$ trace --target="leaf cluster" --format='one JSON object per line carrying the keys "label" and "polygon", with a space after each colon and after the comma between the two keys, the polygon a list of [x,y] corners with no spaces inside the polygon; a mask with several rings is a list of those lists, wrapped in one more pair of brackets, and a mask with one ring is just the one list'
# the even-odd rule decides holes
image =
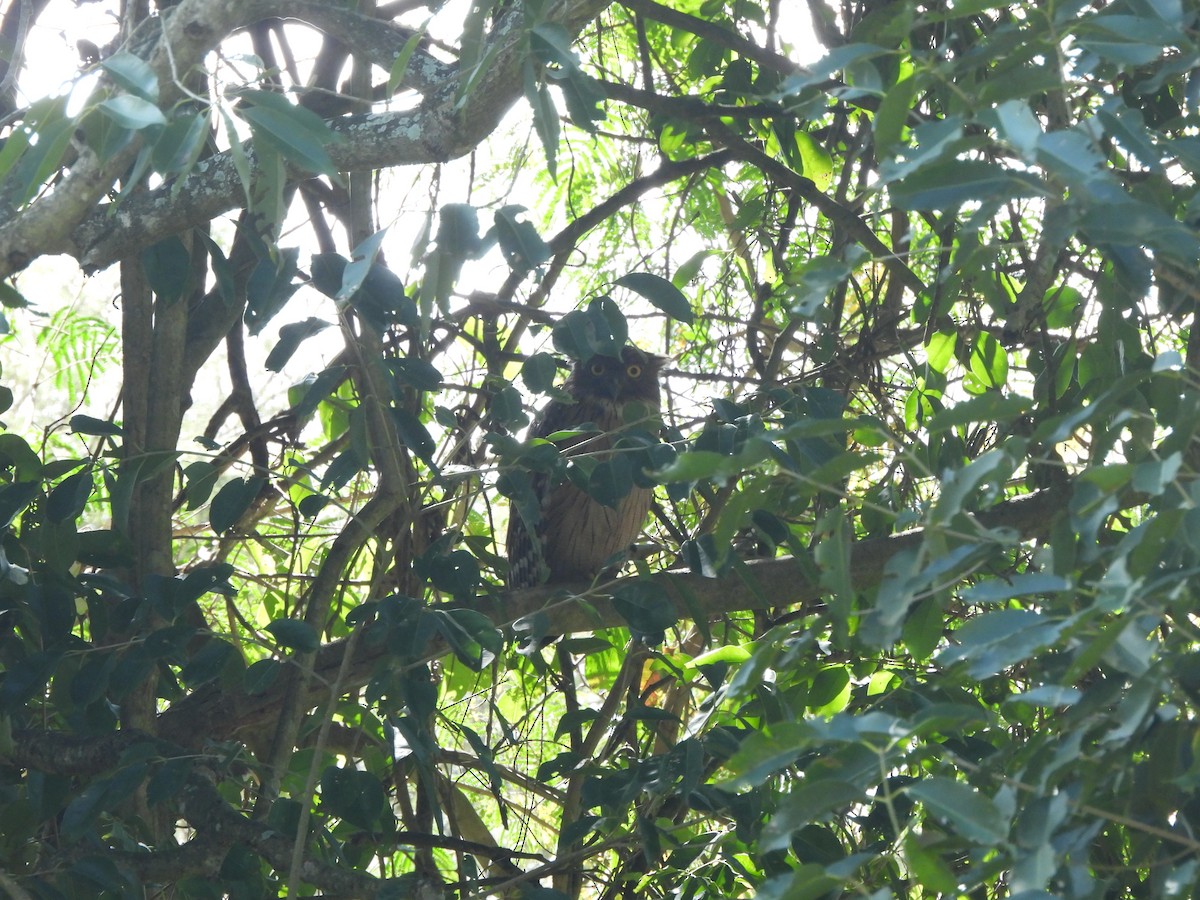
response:
{"label": "leaf cluster", "polygon": [[[459,22],[439,6],[182,1],[166,17],[121,23],[137,39],[95,63],[99,81],[79,112],[62,98],[39,100],[9,116],[0,153],[0,270],[10,276],[49,251],[120,270],[121,403],[71,372],[113,353],[100,313],[42,310],[32,274],[3,289],[14,331],[33,330],[59,368],[67,415],[28,413],[40,435],[0,432],[0,883],[14,896],[695,897],[1174,897],[1196,893],[1198,692],[1193,587],[1198,566],[1196,283],[1195,10],[1173,0],[808,4],[815,58],[803,59],[800,15],[785,4],[575,0],[474,2]],[[634,552],[591,581],[506,591],[505,523],[539,516],[536,484],[563,480],[608,507],[638,488],[654,490],[653,514]],[[591,430],[524,438],[542,397],[564,400],[559,370],[630,342],[670,357],[660,417],[640,410],[594,454],[562,452]],[[0,413],[23,400],[8,364]],[[324,36],[308,71],[296,48]]]}

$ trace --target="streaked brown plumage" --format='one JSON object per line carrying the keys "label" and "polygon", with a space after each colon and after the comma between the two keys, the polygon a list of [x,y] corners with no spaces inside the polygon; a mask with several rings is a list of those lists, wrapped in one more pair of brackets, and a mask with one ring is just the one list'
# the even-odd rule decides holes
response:
{"label": "streaked brown plumage", "polygon": [[[510,567],[508,581],[511,588],[529,587],[545,581],[566,581],[592,578],[634,543],[650,509],[652,490],[636,487],[611,507],[602,504],[568,481],[557,481],[544,474],[535,474],[532,482],[540,518],[531,528],[514,507],[510,515],[506,546]],[[575,402],[550,401],[531,429],[530,437],[546,437],[557,432],[574,430],[590,422],[597,430],[555,441],[565,456],[595,455],[603,460],[612,447],[612,435],[630,426],[626,419],[629,403],[640,403],[648,415],[655,416],[660,406],[659,373],[667,358],[649,354],[631,345],[624,347],[621,358],[598,356],[576,363],[562,388]]]}

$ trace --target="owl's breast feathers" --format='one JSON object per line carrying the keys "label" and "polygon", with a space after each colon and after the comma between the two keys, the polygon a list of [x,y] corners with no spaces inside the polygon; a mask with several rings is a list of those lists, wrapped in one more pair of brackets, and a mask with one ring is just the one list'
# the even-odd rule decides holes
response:
{"label": "owl's breast feathers", "polygon": [[[652,490],[636,487],[612,506],[605,506],[569,482],[556,483],[542,473],[533,476],[533,488],[539,500],[540,516],[531,533],[516,510],[511,512],[506,547],[510,563],[509,586],[515,588],[532,586],[544,581],[589,580],[633,544],[641,530],[651,506]],[[579,363],[564,387],[576,399],[575,403],[551,402],[531,431],[531,437],[545,437],[590,423],[595,429],[556,442],[565,457],[590,455],[602,461],[612,454],[613,436],[629,425],[625,419],[626,401],[637,402],[650,416],[657,412],[659,401],[657,374],[664,360],[628,347],[621,361],[611,361],[627,369],[633,352],[647,381],[631,390],[626,386],[611,386],[595,378],[578,379],[582,367],[594,362]]]}

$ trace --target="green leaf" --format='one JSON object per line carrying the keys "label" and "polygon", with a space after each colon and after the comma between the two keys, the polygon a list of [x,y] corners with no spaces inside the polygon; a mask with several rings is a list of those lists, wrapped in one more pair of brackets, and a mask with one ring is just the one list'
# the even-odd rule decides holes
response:
{"label": "green leaf", "polygon": [[551,258],[552,252],[550,247],[541,237],[531,223],[517,220],[517,215],[525,210],[522,206],[505,206],[495,212],[494,225],[498,243],[511,268],[524,270],[535,268]]}
{"label": "green leaf", "polygon": [[117,85],[139,98],[150,103],[157,103],[159,95],[158,79],[151,67],[139,57],[126,51],[119,51],[101,61],[100,66]]}
{"label": "green leaf", "polygon": [[598,710],[587,708],[582,708],[569,711],[559,719],[555,732],[556,738],[569,734],[597,719],[599,715]]}
{"label": "green leaf", "polygon": [[651,473],[657,483],[692,482],[707,478],[721,484],[739,475],[748,468],[769,457],[771,444],[765,440],[755,439],[746,442],[745,447],[733,456],[706,450],[688,451],[681,453],[667,466]]}
{"label": "green leaf", "polygon": [[955,210],[967,201],[1005,201],[1015,198],[1044,196],[1046,192],[1043,186],[1035,176],[1027,172],[1008,170],[997,164],[978,160],[952,160],[922,167],[887,188],[893,201],[901,209]]}
{"label": "green leaf", "polygon": [[767,852],[788,848],[794,833],[813,823],[827,819],[832,811],[845,809],[864,800],[864,789],[847,782],[834,779],[821,779],[802,784],[789,792],[763,830],[761,848]]}
{"label": "green leaf", "polygon": [[677,287],[669,281],[659,276],[645,272],[628,273],[617,280],[616,284],[634,291],[649,301],[653,305],[673,318],[686,324],[693,324],[694,317],[689,301]]}
{"label": "green leaf", "polygon": [[127,567],[134,564],[134,551],[131,541],[121,532],[109,529],[98,529],[79,532],[76,556],[81,563],[102,568],[118,568]]}
{"label": "green leaf", "polygon": [[222,486],[210,504],[210,525],[217,534],[223,534],[233,527],[260,494],[267,483],[266,478],[261,476],[251,476],[244,479],[234,479]]}
{"label": "green leaf", "polygon": [[168,759],[162,763],[147,784],[146,793],[147,800],[152,808],[180,795],[193,769],[194,761],[189,757]]}
{"label": "green leaf", "polygon": [[1028,572],[1010,576],[1006,578],[980,582],[965,589],[962,593],[962,600],[973,604],[1000,603],[1019,597],[1063,592],[1072,590],[1072,583],[1069,579],[1048,573]]}
{"label": "green leaf", "polygon": [[677,267],[671,281],[674,286],[681,288],[690,283],[699,275],[705,261],[711,257],[715,257],[719,255],[716,250],[699,250]]}
{"label": "green leaf", "polygon": [[1175,452],[1164,458],[1148,460],[1137,465],[1132,474],[1132,488],[1149,496],[1159,496],[1169,486],[1175,483],[1178,474],[1183,464],[1183,458],[1181,452]]}
{"label": "green leaf", "polygon": [[990,799],[976,791],[968,785],[948,778],[936,776],[924,779],[907,787],[906,793],[923,804],[929,812],[952,828],[969,841],[986,846],[994,846],[1002,843],[1007,839],[1009,827],[1007,819]]}
{"label": "green leaf", "polygon": [[348,300],[359,291],[375,263],[388,229],[382,228],[360,242],[351,252],[351,260],[343,267],[341,284],[333,299],[340,301]]}
{"label": "green leaf", "polygon": [[92,435],[117,436],[122,435],[122,428],[111,421],[100,420],[93,417],[81,414],[73,415],[69,422],[72,433]]}
{"label": "green leaf", "polygon": [[973,422],[1008,422],[1030,411],[1034,405],[1031,399],[1019,396],[1006,396],[996,391],[989,392],[969,399],[952,407],[939,411],[925,422],[925,426],[930,433],[945,431],[955,427]]}
{"label": "green leaf", "polygon": [[639,721],[662,722],[681,722],[679,716],[667,710],[643,705],[630,705],[626,711],[626,715],[630,720]]}
{"label": "green leaf", "polygon": [[445,553],[431,551],[419,560],[418,570],[430,580],[437,589],[451,593],[457,600],[469,600],[477,590],[480,580],[479,563],[470,552],[461,548]]}
{"label": "green leaf", "polygon": [[802,756],[819,737],[813,725],[804,721],[775,723],[769,731],[753,732],[744,739],[726,766],[736,777],[725,786],[731,789],[742,789],[759,785],[775,775],[778,771],[793,764],[798,757]]}
{"label": "green leaf", "polygon": [[900,637],[914,659],[921,661],[927,660],[935,651],[943,639],[945,630],[945,604],[936,596],[928,596],[916,602],[903,620]]}
{"label": "green leaf", "polygon": [[954,645],[944,649],[936,656],[939,664],[947,666],[965,660],[967,673],[975,679],[987,678],[1033,657],[1055,643],[1066,626],[1066,622],[1054,620],[1033,610],[1003,608],[984,613],[969,620],[953,633]]}
{"label": "green leaf", "polygon": [[274,659],[261,659],[249,665],[243,675],[242,682],[243,689],[251,696],[264,693],[269,690],[276,683],[284,668],[283,664]]}
{"label": "green leaf", "polygon": [[398,382],[421,391],[430,392],[436,391],[443,385],[443,378],[439,370],[426,360],[410,356],[389,361],[389,368]]}
{"label": "green leaf", "polygon": [[355,768],[343,768],[330,765],[323,773],[320,781],[322,810],[329,815],[340,818],[350,824],[369,831],[376,831],[382,819],[391,817],[387,796],[378,777],[372,773]]}
{"label": "green leaf", "polygon": [[285,159],[311,172],[337,178],[339,174],[326,148],[345,139],[329,129],[327,124],[312,112],[289,102],[279,94],[262,91],[240,91],[237,96],[245,103],[236,109],[237,114],[250,125],[255,140],[265,142],[278,151]]}
{"label": "green leaf", "polygon": [[954,353],[958,336],[956,331],[937,331],[931,335],[925,347],[928,363],[935,371],[945,374],[955,359]]}
{"label": "green leaf", "polygon": [[242,187],[244,197],[249,201],[253,195],[253,182],[250,161],[245,147],[233,117],[227,109],[222,106],[218,109],[225,127],[226,138],[230,148],[230,157]]}
{"label": "green leaf", "polygon": [[873,121],[875,140],[875,150],[877,158],[884,158],[891,154],[892,150],[899,142],[914,100],[917,86],[917,78],[911,75],[900,80],[887,91],[878,106]]}
{"label": "green leaf", "polygon": [[572,40],[571,34],[563,25],[552,22],[543,22],[534,25],[529,31],[531,48],[541,59],[544,63],[554,64],[569,69],[579,67],[578,57],[571,46]]}
{"label": "green leaf", "polygon": [[[0,282],[0,306],[7,309],[21,309],[29,306],[28,300],[12,285],[5,282]],[[9,334],[9,328],[6,319],[0,325],[0,333]]]}
{"label": "green leaf", "polygon": [[41,460],[25,440],[14,433],[0,433],[0,467],[6,468],[11,467],[18,482],[34,482],[42,475],[43,469]]}
{"label": "green leaf", "polygon": [[390,96],[395,93],[403,81],[410,60],[414,52],[426,36],[427,23],[418,29],[408,38],[393,62],[389,75],[386,92]]}
{"label": "green leaf", "polygon": [[166,126],[167,119],[159,108],[147,100],[129,94],[125,94],[102,102],[98,107],[101,111],[120,127],[136,132],[154,126]]}
{"label": "green leaf", "polygon": [[553,385],[554,379],[557,373],[557,359],[550,353],[536,353],[527,358],[522,364],[521,375],[523,381],[528,389],[536,393],[546,393]]}
{"label": "green leaf", "polygon": [[210,121],[207,116],[190,113],[186,113],[173,118],[158,137],[153,146],[152,158],[155,170],[164,175],[177,175],[190,171],[204,147],[209,135]]}
{"label": "green leaf", "polygon": [[[757,900],[819,900],[824,897],[839,895],[846,879],[834,875],[825,867],[816,863],[806,863],[789,870],[787,874],[773,875],[762,882],[754,893]],[[847,862],[856,861],[854,857],[850,857]]]}
{"label": "green leaf", "polygon": [[52,522],[59,522],[77,519],[81,516],[94,487],[92,471],[90,466],[66,478],[53,489],[47,498],[46,507],[47,518]]}
{"label": "green leaf", "polygon": [[199,652],[190,659],[180,672],[180,680],[192,688],[216,679],[229,667],[241,665],[241,655],[233,645],[220,638],[210,637]]}
{"label": "green leaf", "polygon": [[297,650],[303,652],[314,652],[320,647],[320,639],[316,631],[308,622],[292,619],[278,619],[266,625],[265,630],[271,634],[282,648]]}
{"label": "green leaf", "polygon": [[1035,161],[1038,144],[1043,134],[1041,126],[1030,108],[1027,99],[1012,99],[998,105],[995,110],[998,135],[1017,151],[1022,158],[1030,162]]}
{"label": "green leaf", "polygon": [[971,494],[983,484],[1003,484],[1015,466],[1015,462],[1011,455],[998,448],[984,452],[961,468],[946,471],[942,477],[942,490],[937,499],[929,518],[930,524],[940,524],[948,522],[964,510]]}
{"label": "green leaf", "polygon": [[607,98],[607,94],[601,82],[579,69],[572,69],[564,73],[557,80],[566,104],[568,115],[574,125],[588,132],[595,133],[595,122],[603,121],[608,117],[603,104]]}
{"label": "green leaf", "polygon": [[954,895],[958,893],[958,879],[938,854],[922,845],[921,838],[913,834],[909,834],[904,841],[904,859],[916,880],[933,895]]}
{"label": "green leaf", "polygon": [[436,247],[426,260],[425,276],[422,282],[419,297],[422,328],[427,330],[435,308],[448,311],[449,299],[465,261],[479,258],[485,248],[479,233],[478,211],[469,204],[454,203],[444,205],[439,211],[437,232],[435,237]]}
{"label": "green leaf", "polygon": [[845,693],[850,683],[851,672],[844,666],[828,666],[820,670],[812,682],[806,704],[813,709],[819,709],[832,703]]}
{"label": "green leaf", "polygon": [[648,644],[654,645],[662,641],[664,632],[678,621],[678,615],[674,604],[661,587],[644,581],[630,581],[620,585],[613,591],[612,600],[613,606],[629,625],[632,632],[645,638]]}
{"label": "green leaf", "polygon": [[634,488],[632,463],[627,454],[617,454],[608,459],[596,463],[588,477],[587,492],[595,500],[605,506],[615,509],[620,501],[626,497]]}
{"label": "green leaf", "polygon": [[58,170],[76,132],[76,123],[69,121],[51,121],[37,130],[37,142],[24,153],[12,174],[13,183],[20,186],[20,190],[13,198],[22,205],[36,195],[51,175]]}
{"label": "green leaf", "polygon": [[503,637],[487,617],[473,610],[458,609],[454,610],[438,610],[430,613],[439,631],[453,650],[457,658],[473,671],[479,672],[503,651]]}
{"label": "green leaf", "polygon": [[543,146],[548,172],[551,178],[556,178],[556,161],[560,130],[557,110],[547,87],[543,84],[526,91],[526,97],[532,107],[534,126]]}
{"label": "green leaf", "polygon": [[347,377],[348,372],[346,366],[332,366],[314,376],[308,376],[288,391],[288,401],[293,404],[290,412],[302,421],[306,419],[316,411],[318,406],[330,396]]}
{"label": "green leaf", "polygon": [[316,318],[310,317],[301,322],[288,324],[281,327],[279,331],[279,339],[268,355],[264,366],[271,371],[279,372],[304,341],[329,327],[331,323]]}
{"label": "green leaf", "polygon": [[401,441],[414,455],[432,467],[437,468],[433,457],[437,449],[437,445],[427,428],[412,412],[402,408],[393,408],[391,412]]}
{"label": "green leaf", "polygon": [[988,388],[1002,388],[1007,382],[1009,366],[1007,353],[997,339],[989,333],[981,332],[970,349],[969,360],[970,371]]}
{"label": "green leaf", "polygon": [[832,159],[827,151],[806,131],[796,130],[793,139],[802,163],[801,169],[804,176],[816,184],[819,190],[824,191],[828,188],[832,180],[833,170]]}
{"label": "green leaf", "polygon": [[269,255],[263,255],[255,266],[246,284],[246,308],[244,316],[250,335],[257,335],[274,316],[279,312],[300,287],[298,260],[299,248],[284,248],[273,258]]}
{"label": "green leaf", "polygon": [[628,340],[628,327],[624,317],[614,302],[608,296],[601,296],[591,301],[585,310],[574,310],[564,315],[554,327],[552,334],[552,341],[555,349],[574,359],[585,361],[596,355],[618,357]]}
{"label": "green leaf", "polygon": [[232,307],[238,300],[233,270],[219,245],[208,235],[201,231],[193,231],[194,236],[203,243],[208,253],[212,273],[215,280],[220,297],[227,307]]}
{"label": "green leaf", "polygon": [[66,807],[62,814],[60,825],[65,836],[73,840],[82,838],[100,816],[112,810],[130,797],[142,782],[148,771],[148,767],[144,762],[121,768],[111,777],[93,781],[73,800]]}

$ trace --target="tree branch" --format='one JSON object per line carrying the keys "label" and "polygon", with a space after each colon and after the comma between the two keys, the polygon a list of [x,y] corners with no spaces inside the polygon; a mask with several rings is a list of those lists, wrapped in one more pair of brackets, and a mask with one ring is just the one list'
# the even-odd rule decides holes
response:
{"label": "tree branch", "polygon": [[[97,205],[140,147],[136,141],[127,153],[104,164],[87,148],[52,192],[0,225],[0,278],[19,271],[40,255],[57,252],[72,255],[91,273],[156,241],[223,214],[245,202],[243,188],[228,151],[199,163],[182,181],[115,204]],[[525,17],[516,9],[501,17],[480,57],[490,58],[488,71],[461,97],[458,66],[447,67],[443,81],[416,110],[348,117],[331,126],[346,139],[330,148],[335,167],[345,172],[450,160],[469,153],[496,128],[503,116],[522,94],[521,69],[527,54]],[[175,82],[232,32],[267,17],[292,16],[308,7],[279,0],[184,0],[166,20],[165,33],[151,57],[151,65],[159,75],[165,105],[180,94]],[[557,0],[545,10],[541,21],[560,24],[573,34],[606,7],[611,0]]]}
{"label": "tree branch", "polygon": [[716,24],[670,8],[651,0],[619,0],[621,5],[634,12],[678,30],[690,32],[705,41],[726,47],[770,70],[782,75],[809,75],[807,69],[785,56],[760,45]]}
{"label": "tree branch", "polygon": [[[650,575],[651,582],[662,587],[681,620],[712,619],[737,611],[758,610],[816,603],[824,593],[820,585],[807,579],[794,558],[786,557],[746,562],[740,572],[714,579],[679,570]],[[252,696],[208,686],[181,700],[160,716],[159,735],[187,746],[200,739],[219,740],[230,736],[253,742],[272,726],[283,694],[295,679],[294,669],[271,690]],[[519,618],[537,613],[546,615],[548,633],[561,634],[590,631],[627,624],[612,603],[611,591],[641,578],[625,578],[597,590],[586,584],[545,586],[478,597],[468,605],[506,627]],[[1023,541],[1043,534],[1066,507],[1067,489],[1056,488],[1003,503],[974,516],[980,528],[1012,528]],[[853,544],[849,571],[856,591],[878,585],[890,558],[921,545],[927,532],[918,530]],[[304,702],[310,709],[328,700],[328,687],[341,673],[346,643],[338,640],[319,649]],[[378,661],[392,650],[369,628],[358,645],[361,651],[345,673],[342,687],[348,691],[368,683]],[[444,643],[429,647],[430,659],[449,652]]]}

